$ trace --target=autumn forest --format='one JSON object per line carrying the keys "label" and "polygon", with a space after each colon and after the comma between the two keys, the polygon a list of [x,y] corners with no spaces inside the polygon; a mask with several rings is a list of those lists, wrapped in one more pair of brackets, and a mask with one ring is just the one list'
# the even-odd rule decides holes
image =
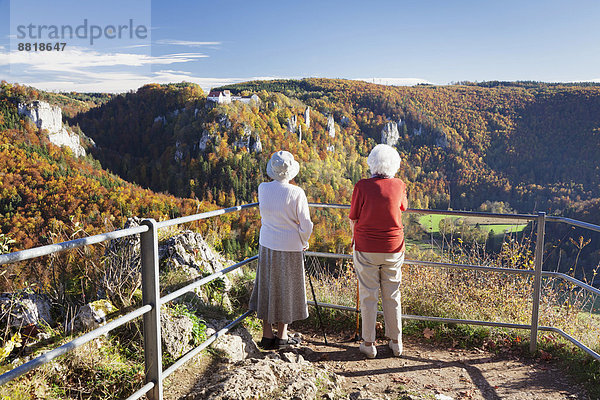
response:
{"label": "autumn forest", "polygon": [[[312,202],[349,204],[354,182],[369,175],[365,157],[374,145],[383,141],[382,131],[400,152],[403,162],[399,175],[407,184],[411,208],[487,210],[486,204],[501,204],[504,210],[531,213],[539,210],[600,224],[600,86],[514,82],[463,83],[445,86],[419,85],[411,87],[384,86],[353,80],[311,79],[248,82],[219,88],[241,96],[258,95],[258,100],[220,104],[210,101],[199,86],[189,83],[143,86],[136,91],[120,95],[96,93],[47,93],[29,87],[3,82],[0,90],[0,233],[11,240],[10,251],[46,244],[79,231],[91,234],[122,227],[126,218],[134,216],[164,219],[220,207],[255,202],[258,184],[266,180],[265,165],[272,152],[283,148],[293,153],[302,166],[295,183],[303,187]],[[75,158],[68,149],[56,147],[30,121],[17,113],[17,103],[42,100],[62,107],[64,123],[93,140],[85,157]],[[221,250],[240,257],[254,252],[257,242],[257,212],[251,212],[239,219],[226,218],[210,226]],[[350,240],[345,213],[314,210],[315,231],[310,244],[316,250],[348,252]]]}

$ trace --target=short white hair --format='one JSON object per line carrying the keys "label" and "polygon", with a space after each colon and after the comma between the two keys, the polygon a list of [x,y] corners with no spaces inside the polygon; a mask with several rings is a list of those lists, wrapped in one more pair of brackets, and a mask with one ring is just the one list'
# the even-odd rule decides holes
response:
{"label": "short white hair", "polygon": [[381,175],[387,177],[394,177],[394,176],[400,167],[401,159],[396,149],[386,144],[378,144],[373,148],[368,157],[367,162],[372,175]]}

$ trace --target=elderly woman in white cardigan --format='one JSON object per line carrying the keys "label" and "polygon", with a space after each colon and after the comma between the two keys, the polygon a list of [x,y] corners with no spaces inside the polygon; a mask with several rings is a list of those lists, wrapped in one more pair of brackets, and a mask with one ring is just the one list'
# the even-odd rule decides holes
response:
{"label": "elderly woman in white cardigan", "polygon": [[[289,183],[299,172],[299,165],[290,152],[278,151],[273,154],[267,165],[267,174],[274,181],[261,183],[258,189],[258,196],[261,219],[258,266],[249,308],[257,312],[257,317],[263,320],[263,336],[259,346],[264,349],[275,349],[299,343],[296,339],[288,336],[288,323],[308,317],[308,312],[305,289],[303,253],[308,247],[308,240],[312,232],[313,226],[310,217],[307,199],[303,189]],[[277,336],[274,332],[272,324],[277,324]]]}

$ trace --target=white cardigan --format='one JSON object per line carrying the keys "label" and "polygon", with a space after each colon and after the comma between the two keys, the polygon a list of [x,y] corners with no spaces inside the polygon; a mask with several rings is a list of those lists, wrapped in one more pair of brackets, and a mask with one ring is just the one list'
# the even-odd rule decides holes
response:
{"label": "white cardigan", "polygon": [[280,251],[301,251],[308,246],[308,240],[312,232],[313,226],[310,217],[307,199],[303,189],[287,182],[273,181],[261,183],[258,188],[258,196],[261,219],[261,226],[259,243],[264,247]]}

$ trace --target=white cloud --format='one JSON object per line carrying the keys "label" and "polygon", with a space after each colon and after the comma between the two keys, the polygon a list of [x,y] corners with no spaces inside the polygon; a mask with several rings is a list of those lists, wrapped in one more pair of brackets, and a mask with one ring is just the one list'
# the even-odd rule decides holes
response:
{"label": "white cloud", "polygon": [[137,45],[123,46],[119,48],[127,49],[140,48],[149,47],[152,45],[148,44],[139,44]]}
{"label": "white cloud", "polygon": [[428,81],[420,78],[356,78],[353,80],[359,80],[371,83],[393,86],[413,86],[421,83],[426,84],[432,84]]}
{"label": "white cloud", "polygon": [[152,66],[164,66],[195,61],[207,57],[204,53],[192,52],[185,52],[155,56],[124,52],[109,52],[104,53],[93,50],[72,46],[61,52],[36,52],[0,51],[0,68],[12,67],[8,79],[36,87],[43,90],[56,91],[89,91],[122,92],[135,89],[147,83],[153,82],[156,76],[163,81],[183,81],[187,76],[180,72],[172,76],[165,74],[154,74],[150,71]]}
{"label": "white cloud", "polygon": [[[186,81],[200,85],[205,92],[214,87],[253,80],[261,80],[280,79],[285,77],[262,76],[221,78],[193,76],[190,72],[167,66],[180,65],[207,57],[207,55],[197,52],[184,52],[154,56],[124,52],[103,52],[72,46],[61,52],[38,52],[0,51],[0,70],[7,70],[10,66],[10,72],[1,78],[49,91],[108,92],[118,93],[136,89],[148,83],[168,83]],[[158,67],[159,71],[151,73],[151,67]]]}
{"label": "white cloud", "polygon": [[207,56],[201,53],[183,53],[171,54],[155,57],[146,54],[124,53],[101,53],[93,50],[71,47],[64,51],[48,52],[24,52],[14,51],[10,53],[0,53],[0,65],[10,65],[25,64],[28,71],[45,72],[63,72],[86,73],[85,68],[110,67],[143,67],[158,64],[169,65],[167,64],[190,62]]}
{"label": "white cloud", "polygon": [[185,81],[198,84],[206,93],[212,88],[237,83],[258,80],[265,80],[282,79],[279,77],[241,77],[225,78],[203,77],[196,77],[185,71],[162,70],[155,73],[153,77],[153,82],[158,83],[168,83]]}
{"label": "white cloud", "polygon": [[100,78],[93,81],[76,81],[70,80],[30,81],[18,82],[41,90],[59,92],[68,92],[72,91],[81,92],[94,92],[121,93],[136,89],[148,83],[148,79],[137,75],[129,77],[122,77],[118,80],[113,77],[108,79]]}
{"label": "white cloud", "polygon": [[171,45],[177,45],[195,47],[206,46],[210,46],[221,45],[221,42],[214,42],[192,41],[175,40],[165,39],[160,39],[162,40],[158,40],[154,43],[160,44]]}
{"label": "white cloud", "polygon": [[132,73],[103,73],[81,79],[73,79],[73,77],[66,75],[57,76],[49,80],[32,79],[24,80],[19,80],[19,83],[25,84],[42,90],[60,92],[66,91],[89,92],[102,92],[121,93],[137,89],[145,84],[154,83],[160,83],[162,84],[186,81],[198,84],[207,94],[211,88],[230,84],[258,80],[283,79],[280,77],[262,77],[228,78],[195,77],[184,71],[166,70],[162,70],[148,76]]}

